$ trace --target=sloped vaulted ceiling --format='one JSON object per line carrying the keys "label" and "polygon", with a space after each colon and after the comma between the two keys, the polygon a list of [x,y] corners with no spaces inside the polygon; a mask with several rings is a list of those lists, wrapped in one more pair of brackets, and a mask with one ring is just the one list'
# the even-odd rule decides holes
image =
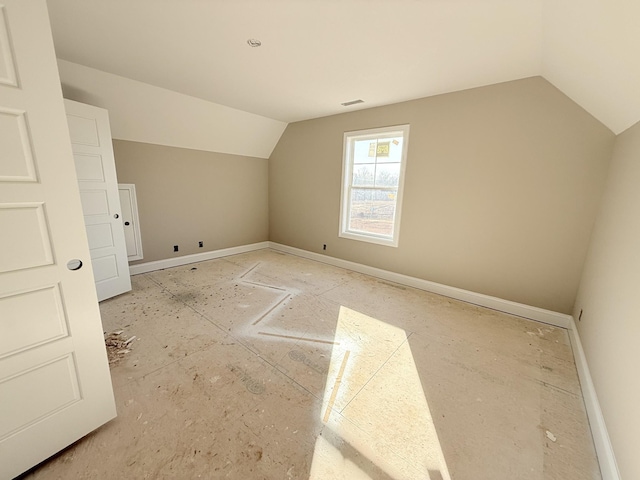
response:
{"label": "sloped vaulted ceiling", "polygon": [[[640,120],[640,29],[636,27],[640,14],[640,2],[624,0],[214,0],[48,0],[57,55],[66,60],[270,118],[290,122],[538,75],[542,75],[617,134]],[[251,37],[261,40],[262,46],[254,49],[246,43]],[[360,98],[365,102],[348,108],[339,104]]]}
{"label": "sloped vaulted ceiling", "polygon": [[620,133],[640,120],[640,2],[633,0],[544,0],[543,5],[543,16],[541,36],[542,48],[542,62],[540,74],[616,133]]}

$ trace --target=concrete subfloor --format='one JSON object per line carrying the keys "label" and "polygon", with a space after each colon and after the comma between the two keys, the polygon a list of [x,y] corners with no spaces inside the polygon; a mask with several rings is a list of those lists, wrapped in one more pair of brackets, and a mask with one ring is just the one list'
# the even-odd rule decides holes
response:
{"label": "concrete subfloor", "polygon": [[567,331],[293,256],[267,250],[260,251],[134,276],[132,292],[100,303],[105,333],[120,330],[129,338],[135,335],[129,350],[111,369],[118,417],[27,474],[28,479],[112,478],[351,479],[511,480],[518,479],[601,479]]}

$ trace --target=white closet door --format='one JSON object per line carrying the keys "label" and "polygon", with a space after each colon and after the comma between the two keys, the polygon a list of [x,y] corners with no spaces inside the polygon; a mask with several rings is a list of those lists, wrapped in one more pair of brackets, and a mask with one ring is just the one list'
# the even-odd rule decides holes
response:
{"label": "white closet door", "polygon": [[117,179],[108,112],[101,108],[65,99],[65,105],[85,222],[98,299],[101,301],[131,290],[131,285]]}
{"label": "white closet door", "polygon": [[116,412],[86,236],[47,9],[45,0],[0,0],[0,478],[12,478],[49,457],[114,417]]}
{"label": "white closet door", "polygon": [[129,261],[139,260],[143,260],[143,255],[138,213],[136,192],[134,184],[119,184],[120,203],[121,205],[127,253]]}

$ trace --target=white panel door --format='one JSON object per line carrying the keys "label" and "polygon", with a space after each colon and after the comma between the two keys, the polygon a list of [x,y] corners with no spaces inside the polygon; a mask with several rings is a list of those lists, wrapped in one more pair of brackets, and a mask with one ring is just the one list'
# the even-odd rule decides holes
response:
{"label": "white panel door", "polygon": [[[82,212],[48,16],[45,0],[0,0],[0,478],[12,478],[49,457],[114,417],[116,412]],[[72,271],[66,265],[73,260],[82,267]]]}
{"label": "white panel door", "polygon": [[137,198],[134,184],[119,184],[120,203],[122,211],[122,220],[123,220],[127,254],[129,261],[139,260],[143,259],[143,255],[140,230],[139,225],[139,218],[137,206]]}
{"label": "white panel door", "polygon": [[107,110],[69,100],[64,100],[83,210],[97,293],[99,301],[104,300],[131,290],[131,285],[124,231],[121,213],[117,179],[108,114]]}

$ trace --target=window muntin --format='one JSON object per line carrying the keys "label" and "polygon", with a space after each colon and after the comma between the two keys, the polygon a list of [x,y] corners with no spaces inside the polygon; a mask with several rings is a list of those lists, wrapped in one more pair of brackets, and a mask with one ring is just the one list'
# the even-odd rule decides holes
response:
{"label": "window muntin", "polygon": [[405,165],[409,131],[408,125],[344,133],[343,182],[341,205],[340,236],[365,241],[386,245],[397,246],[401,207]]}

